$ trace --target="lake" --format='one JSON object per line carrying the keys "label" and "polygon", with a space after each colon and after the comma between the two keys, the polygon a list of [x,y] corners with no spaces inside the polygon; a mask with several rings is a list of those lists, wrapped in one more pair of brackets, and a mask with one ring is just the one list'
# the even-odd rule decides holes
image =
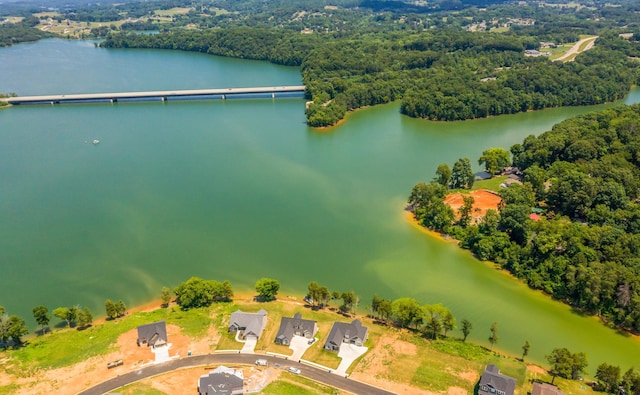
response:
{"label": "lake", "polygon": [[[441,303],[450,308],[459,321],[466,317],[474,324],[469,339],[487,345],[492,321],[499,324],[498,349],[518,355],[526,339],[531,343],[530,359],[541,363],[554,346],[588,353],[590,374],[600,362],[639,367],[640,340],[611,331],[594,318],[581,316],[447,242],[427,236],[406,221],[402,207],[414,183],[432,179],[438,164],[467,156],[474,165],[484,148],[512,146],[528,135],[542,133],[561,120],[606,106],[558,109],[454,123],[430,122],[400,116],[398,102],[351,113],[344,124],[324,132],[305,126],[303,98],[154,102],[17,106],[0,112],[0,301],[10,312],[30,319],[33,306],[89,306],[95,313],[104,314],[104,301],[122,299],[129,307],[158,298],[162,286],[173,287],[192,276],[231,281],[238,292],[250,291],[259,277],[277,278],[283,286],[280,295],[304,295],[308,282],[316,281],[332,290],[357,292],[363,312],[374,293],[389,300],[408,295],[426,304]],[[22,95],[294,85],[302,84],[299,69],[260,62],[221,58],[202,54],[151,50],[109,50],[95,47],[92,42],[52,39],[0,49],[0,92],[16,92]],[[640,91],[634,90],[625,101],[640,102]]]}

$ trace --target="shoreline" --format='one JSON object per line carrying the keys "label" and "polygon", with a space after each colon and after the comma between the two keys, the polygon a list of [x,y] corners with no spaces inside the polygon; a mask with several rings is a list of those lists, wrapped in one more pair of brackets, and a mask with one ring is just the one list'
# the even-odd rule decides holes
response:
{"label": "shoreline", "polygon": [[403,209],[403,215],[406,221],[413,227],[422,233],[446,243],[459,244],[459,241],[451,237],[446,236],[441,233],[431,230],[423,226],[416,220],[411,211]]}

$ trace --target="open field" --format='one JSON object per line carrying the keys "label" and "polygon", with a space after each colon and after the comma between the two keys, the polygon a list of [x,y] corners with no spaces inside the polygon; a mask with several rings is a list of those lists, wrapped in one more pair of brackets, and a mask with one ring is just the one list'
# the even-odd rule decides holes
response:
{"label": "open field", "polygon": [[475,181],[471,189],[474,190],[479,190],[483,189],[498,192],[501,190],[500,186],[507,178],[507,176],[495,176],[489,179],[483,180]]}
{"label": "open field", "polygon": [[167,16],[184,15],[193,10],[193,8],[187,7],[174,7],[174,8],[162,10],[156,10],[154,11],[155,15],[162,16]]}

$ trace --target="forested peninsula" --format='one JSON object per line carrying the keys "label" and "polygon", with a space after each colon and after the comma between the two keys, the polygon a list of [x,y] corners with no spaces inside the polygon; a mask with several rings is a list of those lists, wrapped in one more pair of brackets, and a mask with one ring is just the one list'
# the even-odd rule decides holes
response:
{"label": "forested peninsula", "polygon": [[[449,187],[461,187],[457,182],[462,173],[457,165],[450,172],[445,163],[439,167],[433,182],[416,184],[409,198],[409,207],[422,225],[458,239],[462,247],[470,250],[480,259],[494,262],[528,283],[532,288],[539,289],[585,312],[599,316],[611,325],[638,333],[640,326],[640,105],[618,107],[563,121],[538,137],[531,135],[511,148],[512,162],[523,174],[523,184],[515,183],[499,192],[502,200],[497,212],[491,209],[478,221],[469,221],[472,198],[458,211],[457,220],[453,210],[443,202]],[[480,162],[490,165],[492,155],[501,149],[486,150]]]}
{"label": "forested peninsula", "polygon": [[603,34],[597,39],[595,47],[577,57],[574,62],[552,62],[544,57],[526,57],[523,51],[539,47],[538,37],[450,30],[441,30],[416,33],[392,32],[363,35],[307,34],[281,29],[240,27],[217,30],[196,31],[182,30],[154,35],[112,34],[100,45],[110,48],[153,48],[195,51],[225,56],[263,60],[285,65],[301,66],[303,83],[307,86],[306,96],[312,101],[305,112],[309,126],[320,127],[336,124],[350,110],[402,99],[401,112],[410,116],[442,121],[452,121],[515,113],[552,107],[601,104],[623,98],[638,80],[638,63],[631,58],[640,56],[640,45],[636,35],[626,39],[619,38],[617,33]]}

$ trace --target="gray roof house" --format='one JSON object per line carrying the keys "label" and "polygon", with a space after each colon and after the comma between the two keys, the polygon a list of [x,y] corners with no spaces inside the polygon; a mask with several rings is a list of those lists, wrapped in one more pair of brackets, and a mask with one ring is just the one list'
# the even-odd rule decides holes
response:
{"label": "gray roof house", "polygon": [[244,379],[242,371],[222,366],[219,367],[209,373],[209,374],[201,376],[198,381],[198,391],[200,395],[228,394],[230,395],[243,394],[243,387]]}
{"label": "gray roof house", "polygon": [[167,334],[166,325],[165,321],[161,321],[148,324],[142,325],[137,328],[138,335],[137,344],[139,346],[144,345],[153,347],[162,345],[166,344],[168,339]]}
{"label": "gray roof house", "polygon": [[368,327],[363,327],[360,321],[356,319],[351,323],[334,322],[330,332],[325,343],[324,348],[328,350],[335,351],[339,350],[342,343],[354,344],[361,347],[367,339],[368,335]]}
{"label": "gray roof house", "polygon": [[282,317],[280,327],[275,339],[275,344],[289,345],[294,335],[301,336],[308,338],[313,338],[318,330],[317,322],[315,321],[302,319],[301,313],[296,313],[292,318],[286,317]]}
{"label": "gray roof house", "polygon": [[256,313],[250,313],[239,310],[232,313],[229,326],[229,332],[234,333],[242,330],[242,339],[252,336],[258,339],[260,336],[266,325],[267,319],[267,312],[263,309],[262,309]]}
{"label": "gray roof house", "polygon": [[480,379],[478,391],[478,395],[513,395],[516,383],[514,378],[501,374],[498,367],[490,363],[486,368]]}
{"label": "gray roof house", "polygon": [[532,391],[530,395],[565,395],[563,391],[562,391],[557,387],[553,385],[546,383],[542,383],[534,382]]}

